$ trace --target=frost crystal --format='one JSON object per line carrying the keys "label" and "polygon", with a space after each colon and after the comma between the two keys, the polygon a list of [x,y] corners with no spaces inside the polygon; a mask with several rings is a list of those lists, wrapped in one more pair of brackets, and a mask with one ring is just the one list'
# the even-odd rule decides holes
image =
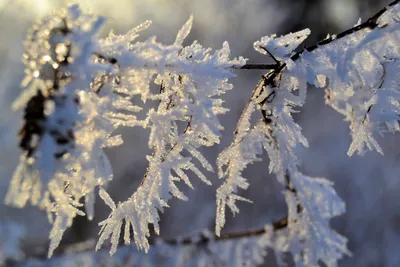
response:
{"label": "frost crystal", "polygon": [[[193,173],[206,183],[211,184],[199,166],[212,173],[213,167],[200,152],[201,146],[211,146],[218,143],[222,128],[217,117],[227,111],[222,105],[221,95],[233,87],[227,80],[232,77],[232,65],[239,67],[246,63],[244,58],[229,60],[230,49],[227,41],[219,51],[213,53],[196,42],[186,48],[181,45],[191,29],[193,18],[189,19],[179,32],[174,43],[170,45],[160,44],[153,36],[142,42],[133,42],[139,33],[149,26],[151,22],[145,22],[124,35],[111,34],[105,39],[97,39],[97,33],[105,19],[93,15],[85,14],[75,5],[50,16],[34,26],[26,42],[26,53],[24,57],[27,75],[22,84],[25,90],[12,106],[17,109],[25,106],[25,123],[21,131],[21,147],[24,151],[9,188],[6,203],[21,207],[28,201],[46,210],[54,226],[50,234],[51,241],[49,251],[50,257],[61,240],[64,231],[70,226],[77,215],[93,217],[94,193],[96,186],[104,186],[112,177],[111,165],[103,151],[103,147],[118,146],[123,142],[120,136],[112,136],[112,132],[119,126],[150,128],[149,146],[154,152],[148,157],[149,166],[142,182],[137,191],[126,202],[115,205],[104,189],[100,189],[100,196],[112,209],[110,216],[103,222],[98,247],[111,235],[112,253],[116,250],[123,221],[125,220],[125,244],[130,242],[130,227],[133,228],[135,242],[139,248],[148,250],[149,223],[154,225],[155,232],[159,234],[159,211],[163,211],[172,195],[185,201],[186,197],[175,184],[182,179],[190,188],[189,172]],[[158,108],[148,110],[144,119],[140,121],[137,116],[144,108],[131,102],[136,98],[140,98],[141,102],[155,101],[159,102]],[[160,87],[159,93],[152,93],[149,88],[152,82]],[[80,202],[83,197],[85,204]]]}
{"label": "frost crystal", "polygon": [[311,31],[309,29],[305,29],[296,33],[292,33],[279,37],[278,38],[275,34],[270,37],[268,36],[263,37],[260,41],[255,41],[254,46],[255,50],[263,54],[271,55],[278,59],[282,60],[286,58],[289,58],[294,50],[310,35]]}
{"label": "frost crystal", "polygon": [[[287,226],[284,230],[276,231],[284,236],[284,247],[273,246],[276,252],[290,251],[297,266],[318,266],[321,261],[327,266],[337,266],[337,260],[349,253],[346,247],[347,240],[329,227],[329,219],[345,212],[345,206],[327,179],[307,177],[297,169],[300,162],[296,154],[299,146],[308,147],[307,139],[302,135],[300,126],[294,122],[291,114],[304,104],[308,84],[327,89],[326,102],[350,121],[351,136],[353,140],[348,152],[349,156],[356,152],[363,154],[366,148],[383,153],[375,137],[377,133],[398,131],[399,97],[399,78],[394,76],[399,70],[399,5],[392,4],[385,10],[369,20],[342,34],[328,38],[311,47],[294,54],[293,50],[309,35],[309,29],[281,37],[265,37],[254,44],[255,50],[273,57],[278,67],[264,76],[254,90],[250,101],[244,110],[238,124],[234,139],[230,147],[223,151],[218,158],[219,178],[225,178],[225,182],[217,191],[217,205],[216,232],[218,236],[225,223],[225,210],[227,205],[234,214],[239,212],[235,200],[247,200],[237,195],[238,188],[245,189],[249,186],[246,178],[242,177],[242,172],[248,164],[255,162],[265,149],[270,157],[270,170],[285,187],[285,197],[288,208]],[[262,118],[252,127],[250,118],[256,107],[261,111]]]}
{"label": "frost crystal", "polygon": [[[158,212],[163,210],[172,195],[186,201],[187,197],[177,188],[176,183],[181,180],[187,185],[192,188],[187,171],[192,172],[207,184],[212,184],[197,166],[192,159],[197,160],[206,171],[213,172],[213,167],[198,149],[204,146],[210,146],[219,143],[220,132],[224,128],[220,125],[217,115],[226,113],[227,109],[223,108],[220,96],[233,87],[226,81],[233,76],[230,69],[232,65],[242,65],[246,62],[243,58],[232,60],[228,59],[230,51],[228,43],[224,43],[222,49],[210,55],[210,49],[204,49],[196,42],[187,47],[182,47],[183,40],[189,33],[192,22],[191,17],[179,32],[174,44],[166,46],[156,42],[153,36],[142,43],[129,44],[125,47],[112,45],[109,38],[101,42],[100,51],[109,55],[120,63],[117,74],[122,76],[115,90],[132,98],[139,95],[142,101],[153,100],[159,100],[159,105],[157,109],[148,111],[145,125],[151,129],[148,146],[153,150],[153,154],[147,157],[149,165],[141,184],[135,193],[126,201],[117,205],[109,204],[112,209],[112,213],[108,219],[101,223],[102,229],[97,249],[101,247],[104,241],[111,236],[112,247],[111,253],[115,252],[121,227],[124,220],[126,226],[124,231],[125,243],[130,243],[130,229],[133,229],[135,243],[141,249],[148,251],[149,247],[148,238],[150,234],[148,224],[153,224],[155,232],[159,234],[159,216]],[[151,78],[155,77],[154,82],[160,86],[160,91],[157,95],[149,91]],[[119,40],[132,40],[129,36],[112,37]],[[185,151],[189,153],[191,157],[182,155]]]}
{"label": "frost crystal", "polygon": [[6,199],[6,203],[21,207],[28,201],[48,212],[50,221],[54,221],[50,236],[51,240],[49,257],[58,245],[64,232],[72,223],[73,217],[86,214],[80,210],[80,199],[85,196],[85,207],[89,218],[93,218],[94,190],[97,185],[106,183],[111,177],[110,165],[102,149],[110,133],[111,124],[106,128],[99,129],[94,127],[97,119],[97,109],[99,99],[90,95],[89,86],[93,75],[110,67],[91,62],[96,45],[96,35],[104,19],[82,13],[76,5],[48,17],[33,27],[26,41],[24,59],[27,75],[22,84],[26,91],[35,93],[23,93],[14,103],[14,108],[20,108],[25,105],[25,123],[20,133],[21,137],[20,147],[26,152],[21,156],[21,161],[14,174]]}
{"label": "frost crystal", "polygon": [[[24,109],[24,120],[20,135],[21,160],[12,178],[6,198],[6,204],[22,207],[29,202],[46,211],[53,226],[50,235],[49,258],[59,244],[64,232],[78,215],[93,218],[96,186],[100,197],[111,209],[110,215],[101,224],[96,251],[109,239],[111,243],[110,255],[116,253],[122,231],[125,245],[133,240],[138,248],[150,253],[154,258],[133,257],[127,251],[121,252],[130,265],[158,266],[154,259],[156,254],[173,255],[167,262],[170,266],[248,266],[262,264],[268,247],[273,248],[279,265],[284,266],[283,253],[291,252],[295,266],[336,266],[339,259],[348,254],[347,239],[330,228],[330,219],[344,213],[345,205],[333,188],[333,183],[324,178],[310,177],[300,172],[298,150],[309,145],[292,116],[305,102],[308,85],[326,89],[326,102],[349,121],[352,140],[348,152],[348,156],[374,149],[383,154],[376,137],[382,133],[399,131],[400,95],[399,89],[400,25],[400,6],[397,0],[370,19],[336,36],[330,36],[313,46],[294,52],[310,33],[308,29],[282,36],[265,37],[254,43],[254,48],[261,53],[272,57],[275,62],[270,72],[262,76],[239,120],[232,144],[221,153],[217,160],[218,176],[225,181],[217,190],[216,237],[208,231],[184,240],[158,240],[150,250],[150,223],[156,234],[160,234],[159,217],[172,197],[188,200],[176,184],[182,180],[188,187],[193,188],[190,178],[193,174],[207,184],[211,184],[205,173],[214,171],[213,165],[201,152],[202,147],[210,147],[219,143],[222,127],[217,116],[229,111],[223,107],[222,95],[232,88],[228,80],[234,76],[232,69],[240,69],[246,62],[242,57],[229,60],[230,50],[227,42],[215,52],[203,47],[196,41],[187,47],[182,44],[192,28],[192,15],[178,33],[173,44],[167,45],[157,42],[155,36],[139,42],[135,39],[152,24],[148,20],[123,35],[112,34],[100,40],[97,35],[104,22],[103,18],[82,12],[76,4],[45,18],[32,28],[25,42],[24,62],[26,66],[26,76],[20,85],[25,89],[13,104],[14,109]],[[242,173],[248,165],[260,160],[263,151],[267,152],[270,159],[269,169],[283,186],[288,212],[285,218],[257,231],[230,235],[220,233],[226,222],[226,206],[235,214],[239,212],[236,201],[252,201],[241,196],[238,191],[248,189],[249,183]],[[122,145],[121,135],[113,135],[114,130],[120,126],[150,129],[148,144],[153,153],[147,156],[148,168],[138,188],[129,199],[116,204],[105,190],[112,177],[112,168],[102,148]],[[86,254],[67,262],[75,265],[102,261],[103,257]],[[10,241],[12,249],[23,233],[17,232],[17,236]],[[120,261],[114,259],[104,264],[121,266]],[[158,107],[148,109],[144,104],[153,101]],[[159,91],[149,90],[155,84]],[[256,112],[262,117],[254,120]],[[0,241],[0,254],[4,252]]]}

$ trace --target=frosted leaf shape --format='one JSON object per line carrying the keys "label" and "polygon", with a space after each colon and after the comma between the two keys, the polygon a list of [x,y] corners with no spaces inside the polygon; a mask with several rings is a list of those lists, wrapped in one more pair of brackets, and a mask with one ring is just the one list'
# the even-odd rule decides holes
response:
{"label": "frosted leaf shape", "polygon": [[193,15],[191,15],[187,22],[186,22],[178,33],[176,39],[174,43],[176,45],[182,45],[183,42],[186,37],[187,37],[191,30],[193,22]]}
{"label": "frosted leaf shape", "polygon": [[140,32],[145,30],[151,26],[152,22],[148,20],[130,30],[124,35],[117,35],[113,33],[115,32],[110,32],[108,37],[104,39],[100,39],[99,42],[102,47],[107,50],[110,51],[117,49],[121,49],[125,48],[138,37]]}
{"label": "frosted leaf shape", "polygon": [[310,35],[311,31],[309,29],[305,29],[297,32],[284,35],[285,36],[278,37],[275,35],[263,37],[260,41],[255,41],[254,46],[255,50],[263,54],[268,55],[268,52],[277,58],[281,60],[289,58],[294,50]]}
{"label": "frosted leaf shape", "polygon": [[112,211],[116,209],[116,205],[115,204],[111,198],[106,191],[102,188],[100,188],[99,193],[99,195],[106,204],[110,207]]}

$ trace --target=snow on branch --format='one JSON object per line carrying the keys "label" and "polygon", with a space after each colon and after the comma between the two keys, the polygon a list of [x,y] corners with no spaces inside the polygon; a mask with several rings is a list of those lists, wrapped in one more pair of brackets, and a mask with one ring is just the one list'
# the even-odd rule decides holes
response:
{"label": "snow on branch", "polygon": [[[22,208],[29,202],[46,211],[53,226],[50,235],[49,258],[59,244],[64,232],[78,215],[93,219],[95,193],[98,189],[100,198],[112,209],[110,215],[102,223],[96,251],[109,239],[111,244],[110,254],[116,254],[122,232],[125,245],[134,240],[137,248],[153,254],[156,249],[172,256],[173,266],[188,264],[208,266],[236,266],[262,264],[268,246],[274,249],[279,264],[284,266],[283,253],[290,252],[297,266],[337,266],[337,261],[350,253],[347,248],[347,239],[330,228],[329,219],[344,213],[345,205],[333,188],[333,183],[324,178],[309,177],[298,170],[302,162],[297,153],[301,147],[309,146],[292,114],[305,103],[308,85],[326,89],[326,103],[345,116],[349,122],[352,139],[348,152],[349,156],[374,149],[382,153],[376,134],[399,131],[398,118],[400,109],[399,78],[400,3],[396,0],[365,22],[337,35],[331,36],[310,47],[294,51],[311,34],[308,29],[279,37],[272,35],[254,43],[255,50],[274,59],[275,64],[246,64],[244,57],[229,59],[230,49],[226,41],[217,52],[203,47],[196,41],[187,47],[182,44],[190,32],[193,21],[192,17],[184,24],[172,44],[162,44],[153,37],[137,42],[138,35],[152,24],[148,20],[122,35],[111,33],[104,39],[97,37],[105,18],[82,12],[77,4],[50,15],[32,27],[25,42],[26,76],[21,85],[25,89],[13,104],[14,109],[24,109],[24,120],[20,135],[21,160],[11,180],[6,199],[7,204]],[[164,211],[172,197],[188,200],[176,183],[183,181],[188,187],[193,188],[190,178],[193,174],[207,184],[212,184],[206,175],[214,171],[214,167],[201,152],[202,147],[218,145],[223,128],[217,116],[227,112],[222,96],[233,87],[228,81],[238,69],[265,69],[270,71],[261,77],[239,119],[232,144],[221,153],[217,160],[218,176],[225,181],[217,190],[216,234],[202,233],[192,237],[168,240],[150,236],[149,224],[153,225],[156,235],[160,234],[159,213]],[[283,186],[288,212],[284,219],[260,229],[228,234],[220,233],[226,222],[226,206],[235,214],[239,212],[236,201],[252,201],[241,196],[239,190],[248,188],[250,182],[241,174],[248,165],[260,160],[264,150],[270,158],[269,169]],[[112,177],[112,168],[102,148],[122,145],[122,136],[112,134],[120,126],[150,129],[148,144],[153,153],[147,156],[148,168],[137,190],[123,203],[115,203],[105,190]],[[156,108],[144,109],[147,101],[157,103]],[[156,84],[158,92],[149,89]]]}
{"label": "snow on branch", "polygon": [[77,5],[47,17],[32,28],[25,42],[24,62],[26,66],[26,76],[22,83],[25,90],[13,104],[13,108],[18,109],[25,106],[24,124],[19,134],[21,137],[20,146],[23,151],[20,162],[13,176],[5,202],[22,208],[28,201],[47,211],[49,219],[54,224],[50,234],[51,240],[49,254],[58,246],[63,233],[72,223],[74,216],[86,214],[81,210],[80,198],[84,197],[86,213],[89,219],[93,217],[94,189],[97,185],[106,183],[112,176],[110,164],[101,148],[106,147],[112,125],[105,122],[102,128],[95,127],[97,114],[101,101],[84,89],[88,87],[93,75],[98,72],[109,71],[110,67],[94,63],[91,59],[96,45],[96,35],[104,21],[103,18],[81,13]]}
{"label": "snow on branch", "polygon": [[[319,266],[319,262],[323,262],[328,266],[336,266],[338,259],[349,252],[346,247],[346,239],[332,230],[329,225],[329,219],[345,212],[345,206],[327,179],[307,177],[298,170],[299,161],[296,152],[300,146],[308,147],[307,141],[301,132],[300,126],[294,122],[291,114],[304,104],[308,85],[325,88],[327,93],[326,99],[328,104],[344,115],[349,122],[353,140],[348,152],[350,156],[357,150],[361,155],[366,148],[381,150],[374,136],[377,133],[398,131],[399,81],[397,77],[391,76],[399,70],[399,22],[400,6],[396,0],[364,23],[338,35],[330,37],[309,48],[302,49],[298,54],[292,51],[310,34],[308,29],[280,37],[265,37],[253,44],[256,50],[273,58],[279,67],[262,76],[240,118],[232,144],[220,154],[218,159],[219,177],[226,180],[217,191],[216,233],[219,234],[226,221],[225,216],[226,205],[234,214],[240,212],[235,202],[239,200],[251,201],[238,195],[238,189],[247,189],[249,182],[242,176],[242,172],[248,165],[258,160],[264,149],[270,157],[270,170],[285,187],[285,197],[288,208],[288,230],[284,247],[274,247],[276,251],[290,251],[297,266]],[[252,127],[251,117],[257,107],[261,112],[261,119]]]}
{"label": "snow on branch", "polygon": [[[132,261],[143,264],[143,261],[148,262],[149,266],[160,266],[159,260],[161,257],[164,266],[186,266],[190,262],[198,264],[202,263],[206,266],[219,266],[223,265],[236,266],[254,266],[262,263],[266,254],[266,248],[279,241],[275,236],[277,232],[286,228],[287,224],[287,216],[271,224],[259,229],[252,229],[239,232],[226,233],[218,236],[206,230],[186,237],[166,238],[157,237],[148,239],[151,246],[149,252],[151,257],[145,257],[131,246],[119,246],[115,254],[112,258],[108,257],[105,249],[100,250],[96,253],[92,252],[95,245],[95,240],[88,240],[84,242],[60,247],[53,257],[48,261],[43,254],[31,254],[27,256],[31,259],[24,263],[24,266],[53,266],[64,262],[73,265],[78,263],[89,262],[96,264],[106,261],[111,266],[120,266],[119,264],[125,263],[125,266],[132,266]],[[236,255],[228,252],[235,251],[240,252]]]}
{"label": "snow on branch", "polygon": [[[212,173],[213,167],[199,150],[202,146],[211,146],[218,143],[222,128],[217,116],[226,113],[221,96],[233,87],[227,80],[235,75],[231,71],[246,64],[244,58],[229,60],[230,49],[226,41],[220,50],[213,53],[196,42],[183,48],[182,43],[191,30],[193,18],[189,19],[178,33],[175,42],[170,45],[160,44],[153,36],[142,42],[134,42],[139,33],[150,26],[150,22],[145,22],[122,36],[111,33],[106,39],[97,39],[97,33],[105,19],[84,13],[75,5],[46,18],[33,28],[26,42],[25,62],[27,75],[22,84],[26,89],[13,105],[17,109],[25,106],[24,125],[20,133],[21,139],[20,146],[24,152],[21,157],[21,162],[15,173],[6,199],[6,203],[21,207],[29,200],[48,212],[50,221],[55,217],[50,239],[49,257],[61,241],[63,232],[71,225],[74,216],[86,214],[82,209],[83,204],[89,219],[93,217],[94,190],[98,186],[104,186],[112,177],[111,167],[102,149],[108,146],[117,146],[123,142],[120,136],[112,136],[113,131],[120,126],[150,128],[149,148],[153,149],[152,155],[147,156],[149,166],[141,184],[135,193],[125,202],[115,205],[104,189],[100,189],[100,195],[112,209],[112,213],[102,224],[102,229],[97,248],[111,236],[112,247],[111,252],[115,252],[121,230],[121,225],[125,221],[125,243],[130,243],[130,228],[132,227],[136,244],[140,248],[148,250],[149,224],[153,224],[155,231],[159,234],[159,212],[168,206],[168,200],[174,196],[186,201],[186,197],[175,184],[181,180],[192,187],[188,174],[192,172],[206,183],[210,184],[202,169]],[[137,114],[143,111],[143,107],[131,103],[137,97],[143,104],[147,101],[158,101],[158,108],[147,110],[145,120],[137,120]],[[159,93],[152,93],[149,88],[153,82],[160,87]],[[183,130],[179,126],[182,122],[188,124]],[[79,202],[84,196],[85,204]],[[192,156],[183,156],[184,151]]]}
{"label": "snow on branch", "polygon": [[[112,212],[108,219],[104,221],[97,249],[111,236],[112,247],[110,253],[115,253],[122,224],[125,220],[124,238],[126,244],[130,243],[130,229],[133,229],[135,242],[138,247],[147,251],[149,247],[148,238],[150,234],[148,224],[153,224],[155,232],[159,234],[159,211],[163,211],[164,207],[168,207],[167,202],[172,195],[186,201],[187,197],[174,185],[182,179],[189,187],[193,187],[188,176],[189,170],[207,184],[211,184],[192,159],[196,159],[205,170],[212,172],[213,167],[200,152],[199,148],[203,146],[212,146],[219,143],[220,132],[224,128],[220,125],[217,115],[223,114],[228,110],[222,107],[223,100],[219,97],[233,87],[226,81],[232,76],[231,65],[242,65],[246,62],[243,58],[232,60],[228,59],[230,51],[226,42],[222,49],[210,55],[210,49],[204,49],[196,42],[187,47],[182,47],[182,42],[191,29],[192,17],[180,31],[173,45],[166,46],[156,42],[154,37],[142,43],[131,44],[125,47],[113,44],[115,36],[102,41],[99,49],[100,53],[106,54],[116,60],[120,77],[116,91],[131,97],[139,94],[143,102],[150,100],[160,100],[157,110],[150,110],[147,115],[148,125],[151,130],[149,141],[149,147],[153,149],[153,154],[147,157],[149,165],[142,183],[134,194],[126,201],[117,205],[111,203]],[[155,95],[150,92],[149,80],[155,76],[154,82],[160,86],[160,93]],[[179,129],[177,122],[186,122],[187,126],[183,129]],[[183,156],[184,150],[190,153],[192,157]],[[132,38],[121,36],[119,40]]]}

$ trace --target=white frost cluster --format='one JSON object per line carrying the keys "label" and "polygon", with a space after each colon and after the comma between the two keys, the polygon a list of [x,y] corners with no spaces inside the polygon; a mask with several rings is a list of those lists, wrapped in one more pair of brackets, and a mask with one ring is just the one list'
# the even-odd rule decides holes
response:
{"label": "white frost cluster", "polygon": [[[140,266],[155,267],[168,267],[172,266],[177,267],[194,266],[199,267],[214,267],[227,266],[232,267],[255,266],[262,264],[266,255],[266,248],[277,242],[275,237],[269,237],[273,233],[266,229],[266,234],[251,237],[217,241],[212,239],[213,233],[204,230],[200,235],[195,235],[191,237],[192,244],[185,244],[177,243],[171,244],[160,240],[152,245],[147,254],[137,250],[131,246],[120,246],[112,257],[104,250],[96,252],[90,251],[80,252],[80,249],[84,249],[91,248],[92,242],[86,242],[70,247],[62,256],[54,256],[50,259],[44,260],[31,259],[22,264],[23,267],[37,267],[42,266],[46,267],[59,266],[71,267],[80,266],[94,266],[105,265],[111,267],[115,266],[122,267]],[[204,237],[208,238],[206,242],[202,243]]]}
{"label": "white frost cluster", "polygon": [[114,128],[109,122],[107,127],[97,128],[98,110],[101,99],[90,96],[89,87],[93,75],[111,68],[93,62],[92,55],[96,47],[96,36],[105,19],[90,15],[82,14],[78,6],[73,6],[48,17],[33,27],[26,41],[24,60],[26,67],[26,77],[21,85],[26,89],[14,103],[14,108],[21,108],[25,105],[25,126],[21,134],[25,136],[32,134],[27,153],[22,154],[20,163],[13,176],[6,198],[6,203],[22,208],[29,201],[48,212],[49,219],[53,224],[50,236],[51,241],[49,251],[50,257],[61,240],[63,232],[71,226],[73,218],[78,215],[86,215],[81,209],[80,199],[84,198],[86,214],[90,220],[93,216],[94,204],[94,191],[96,186],[104,184],[112,177],[111,167],[101,148],[108,145],[108,138]]}
{"label": "white frost cluster", "polygon": [[[123,35],[110,34],[107,38],[99,39],[97,35],[104,21],[101,17],[84,13],[75,5],[49,16],[33,27],[25,43],[26,76],[22,83],[24,90],[13,105],[14,109],[24,109],[24,124],[20,133],[23,154],[10,184],[6,199],[7,204],[23,207],[28,201],[46,211],[53,226],[50,235],[49,258],[60,243],[63,234],[78,214],[93,219],[95,192],[98,188],[100,197],[111,209],[110,215],[102,222],[96,251],[110,238],[112,254],[120,255],[103,264],[159,266],[155,254],[171,255],[168,266],[250,266],[262,264],[268,247],[274,249],[279,265],[284,266],[283,253],[290,252],[296,266],[336,266],[339,259],[351,253],[347,250],[347,239],[330,228],[330,219],[344,213],[345,205],[333,188],[333,183],[324,178],[309,177],[301,172],[298,151],[309,144],[291,115],[305,103],[307,87],[311,85],[326,89],[326,103],[345,116],[350,125],[352,140],[348,154],[363,154],[367,148],[383,153],[376,139],[377,134],[399,131],[400,95],[399,89],[400,25],[400,4],[392,4],[377,16],[340,35],[329,37],[311,48],[293,52],[311,34],[308,29],[282,36],[265,37],[254,43],[254,48],[261,53],[273,57],[277,68],[262,76],[239,120],[232,144],[221,153],[217,159],[218,175],[226,181],[217,189],[216,238],[210,233],[203,233],[187,244],[159,240],[150,248],[150,223],[156,234],[160,233],[159,216],[173,196],[186,201],[187,196],[176,186],[180,180],[193,189],[189,176],[194,174],[207,184],[211,184],[204,171],[214,172],[213,164],[202,155],[201,148],[219,144],[222,128],[217,116],[226,113],[221,96],[233,87],[227,80],[235,75],[231,71],[245,65],[245,58],[229,59],[230,50],[227,41],[215,53],[195,42],[188,46],[182,46],[192,27],[192,16],[182,27],[173,44],[165,45],[151,37],[143,41],[135,41],[140,33],[152,24],[147,21]],[[264,149],[270,157],[269,169],[283,186],[288,211],[287,217],[278,224],[267,225],[263,230],[242,239],[221,235],[227,206],[234,214],[239,212],[236,201],[251,201],[240,196],[239,190],[248,188],[249,182],[242,174],[247,166],[259,160]],[[141,127],[151,130],[148,145],[152,152],[147,158],[149,165],[141,183],[129,199],[116,204],[104,189],[112,177],[112,170],[103,148],[123,144],[121,136],[112,134],[118,126]],[[104,255],[87,253],[73,259],[66,258],[65,266],[83,264],[92,265],[105,260]],[[138,248],[150,253],[149,257],[131,256],[129,249],[116,251],[122,231],[125,245],[133,240]],[[146,110],[143,104],[151,100],[158,106]],[[254,116],[261,113],[262,117],[254,121]],[[43,263],[27,262],[34,265]]]}
{"label": "white frost cluster", "polygon": [[[345,212],[345,206],[327,179],[309,177],[300,172],[298,168],[300,162],[297,156],[297,152],[300,146],[308,147],[307,139],[302,135],[300,126],[294,122],[291,114],[304,104],[308,84],[327,89],[326,102],[345,116],[349,122],[353,140],[348,152],[350,156],[356,151],[361,154],[368,148],[382,152],[375,138],[376,133],[399,131],[399,78],[395,75],[399,72],[400,41],[399,5],[392,5],[376,19],[375,24],[369,20],[370,26],[359,29],[345,35],[323,40],[320,45],[303,50],[296,54],[292,51],[309,35],[309,30],[305,30],[280,37],[265,37],[254,44],[256,50],[272,57],[278,62],[279,66],[263,77],[253,92],[252,99],[243,112],[238,124],[234,139],[230,147],[223,151],[218,158],[219,177],[225,179],[224,183],[217,191],[216,232],[218,236],[225,223],[225,210],[227,205],[234,214],[239,212],[235,200],[248,200],[238,195],[238,189],[246,189],[250,184],[242,175],[243,170],[250,164],[258,160],[264,149],[270,157],[270,170],[285,187],[285,197],[288,208],[288,225],[275,233],[280,236],[280,246],[272,245],[276,252],[291,252],[296,266],[319,266],[321,261],[327,266],[337,266],[337,261],[349,252],[346,247],[347,240],[330,228],[328,220]],[[251,117],[257,106],[261,111],[263,118],[251,126]]]}
{"label": "white frost cluster", "polygon": [[[395,132],[400,130],[398,122],[399,116],[400,80],[397,74],[400,69],[400,48],[399,44],[400,36],[400,8],[398,4],[391,7],[376,20],[376,29],[366,28],[341,39],[330,43],[310,52],[304,52],[297,64],[306,68],[308,77],[316,77],[313,82],[310,78],[310,83],[326,89],[326,103],[345,116],[345,120],[349,121],[352,139],[348,152],[349,157],[356,152],[362,156],[367,150],[377,150],[380,154],[384,154],[378,142],[378,136],[385,132]],[[324,82],[316,82],[317,79]]]}
{"label": "white frost cluster", "polygon": [[[233,76],[231,72],[232,65],[241,66],[246,62],[243,58],[231,60],[227,59],[230,52],[229,45],[225,42],[222,49],[210,55],[210,49],[204,49],[196,42],[187,47],[182,47],[183,40],[189,33],[192,23],[191,17],[180,31],[174,44],[167,46],[156,42],[154,36],[143,42],[133,44],[129,43],[134,37],[131,32],[124,36],[117,36],[113,35],[101,42],[100,51],[113,57],[120,63],[118,72],[121,76],[120,83],[114,87],[116,91],[131,98],[139,95],[142,101],[151,100],[160,101],[157,110],[149,110],[146,119],[146,126],[151,129],[149,141],[149,147],[153,150],[153,154],[147,157],[149,165],[141,184],[135,193],[125,202],[115,205],[104,191],[101,195],[113,210],[108,219],[101,223],[102,228],[97,250],[110,235],[112,245],[111,253],[115,253],[122,224],[125,220],[124,238],[126,244],[130,243],[130,229],[133,229],[135,243],[138,247],[147,251],[149,247],[148,238],[150,234],[148,224],[153,224],[155,232],[159,233],[159,212],[168,206],[167,202],[172,195],[186,201],[186,196],[177,188],[176,183],[180,181],[193,188],[188,176],[188,171],[192,172],[207,184],[211,184],[192,159],[196,159],[205,170],[212,172],[213,168],[198,149],[203,146],[212,146],[219,143],[220,132],[224,128],[220,125],[217,115],[223,114],[228,110],[222,107],[223,100],[219,97],[233,86],[226,81]],[[160,86],[160,93],[154,95],[150,91],[150,80]],[[146,27],[147,23],[136,28],[141,29]],[[184,152],[188,152],[191,156],[184,156]],[[121,44],[122,40],[126,41],[125,46]],[[138,30],[133,30],[134,35]]]}
{"label": "white frost cluster", "polygon": [[[25,151],[21,157],[21,162],[14,174],[6,199],[7,204],[23,207],[28,201],[46,210],[53,225],[50,237],[49,257],[60,243],[63,233],[70,226],[77,215],[93,217],[94,194],[96,186],[105,186],[112,177],[111,166],[102,148],[122,144],[121,136],[112,136],[113,131],[119,126],[150,128],[149,146],[154,152],[147,157],[149,164],[145,177],[136,192],[126,202],[115,205],[104,189],[100,188],[100,197],[113,209],[108,219],[101,223],[102,228],[97,248],[111,235],[112,248],[111,253],[115,252],[121,230],[121,225],[125,221],[125,243],[129,243],[131,226],[137,247],[148,251],[149,224],[153,224],[155,231],[159,234],[159,214],[172,196],[186,201],[186,197],[175,184],[181,180],[192,188],[189,178],[190,171],[206,183],[211,184],[199,166],[210,172],[214,169],[199,150],[203,146],[211,146],[218,143],[222,128],[217,116],[226,113],[221,96],[233,87],[227,80],[234,76],[231,69],[245,65],[245,58],[229,60],[230,49],[226,41],[220,50],[213,53],[196,42],[184,48],[182,44],[191,29],[193,18],[189,19],[179,32],[174,43],[170,45],[160,44],[153,36],[142,42],[134,42],[139,32],[147,28],[151,22],[145,22],[124,35],[110,34],[106,39],[97,39],[97,33],[105,19],[84,13],[75,5],[48,17],[33,28],[26,42],[25,62],[27,75],[22,85],[26,89],[14,103],[16,109],[25,107],[25,124],[21,133],[22,137],[21,146]],[[159,102],[156,109],[145,110],[139,105],[132,104],[137,98],[140,103],[151,101]],[[161,89],[156,93],[149,91],[154,82]],[[137,119],[140,112],[145,114],[145,119]]]}
{"label": "white frost cluster", "polygon": [[274,35],[262,37],[260,41],[255,41],[254,46],[255,50],[263,54],[267,55],[271,55],[277,59],[282,60],[289,58],[297,47],[310,35],[311,31],[309,29],[305,29],[298,32],[287,34],[278,38],[275,33]]}

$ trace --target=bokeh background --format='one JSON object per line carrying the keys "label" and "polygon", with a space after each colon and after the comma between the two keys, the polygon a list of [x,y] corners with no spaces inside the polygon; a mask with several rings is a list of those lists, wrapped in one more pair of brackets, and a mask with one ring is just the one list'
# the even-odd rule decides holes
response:
{"label": "bokeh background", "polygon": [[[243,56],[249,59],[248,63],[271,63],[270,59],[253,51],[252,44],[263,36],[275,33],[279,35],[307,28],[311,29],[312,35],[304,44],[311,44],[330,34],[338,33],[353,26],[361,18],[362,22],[391,1],[387,0],[113,0],[81,0],[80,5],[108,18],[108,23],[104,30],[104,35],[112,28],[119,34],[146,20],[152,20],[153,24],[140,38],[156,35],[159,41],[172,44],[177,32],[190,15],[194,14],[194,25],[186,45],[197,39],[203,46],[219,49],[225,39],[229,42],[233,56]],[[371,151],[362,157],[356,155],[350,158],[346,154],[350,141],[348,123],[343,121],[343,117],[324,104],[324,94],[320,89],[309,88],[306,105],[296,117],[310,143],[309,149],[303,151],[303,171],[310,176],[326,177],[335,182],[335,188],[347,204],[347,213],[333,220],[332,225],[339,232],[349,238],[349,247],[354,256],[340,260],[340,266],[391,267],[400,266],[400,154],[399,135],[386,135],[382,141],[385,157]],[[26,230],[22,245],[27,254],[42,253],[46,248],[50,226],[44,213],[35,208],[27,207],[22,210],[7,207],[2,203],[12,174],[19,158],[18,141],[16,135],[21,124],[21,113],[11,111],[10,105],[21,91],[19,84],[24,75],[24,67],[20,60],[23,50],[23,40],[28,29],[32,23],[55,8],[67,5],[71,1],[51,0],[0,0],[0,227],[6,223],[17,223]],[[285,215],[286,206],[282,194],[282,188],[268,172],[268,157],[264,156],[264,161],[253,165],[244,174],[249,178],[250,186],[243,196],[253,200],[254,204],[240,203],[241,212],[235,218],[229,214],[225,231],[243,230],[262,226]],[[207,228],[213,231],[215,216],[215,190],[221,183],[214,173],[208,177],[214,183],[211,187],[193,179],[195,190],[185,190],[190,201],[172,200],[161,220],[161,235],[166,237],[185,236]],[[125,141],[123,146],[107,150],[114,170],[114,179],[109,186],[110,195],[118,202],[128,198],[138,186],[145,171],[147,163],[143,155],[151,153],[147,147],[148,132],[141,129],[122,129],[117,130],[123,134]],[[218,154],[230,143],[236,121],[262,71],[237,71],[237,77],[233,79],[234,89],[226,95],[226,106],[231,109],[230,113],[220,118],[225,129],[221,144],[210,149],[203,150],[209,159],[215,161]],[[96,205],[96,218],[90,222],[80,217],[65,235],[63,245],[95,238],[99,229],[97,223],[108,216],[109,210],[100,200]],[[266,262],[265,266],[275,266],[272,258]]]}

